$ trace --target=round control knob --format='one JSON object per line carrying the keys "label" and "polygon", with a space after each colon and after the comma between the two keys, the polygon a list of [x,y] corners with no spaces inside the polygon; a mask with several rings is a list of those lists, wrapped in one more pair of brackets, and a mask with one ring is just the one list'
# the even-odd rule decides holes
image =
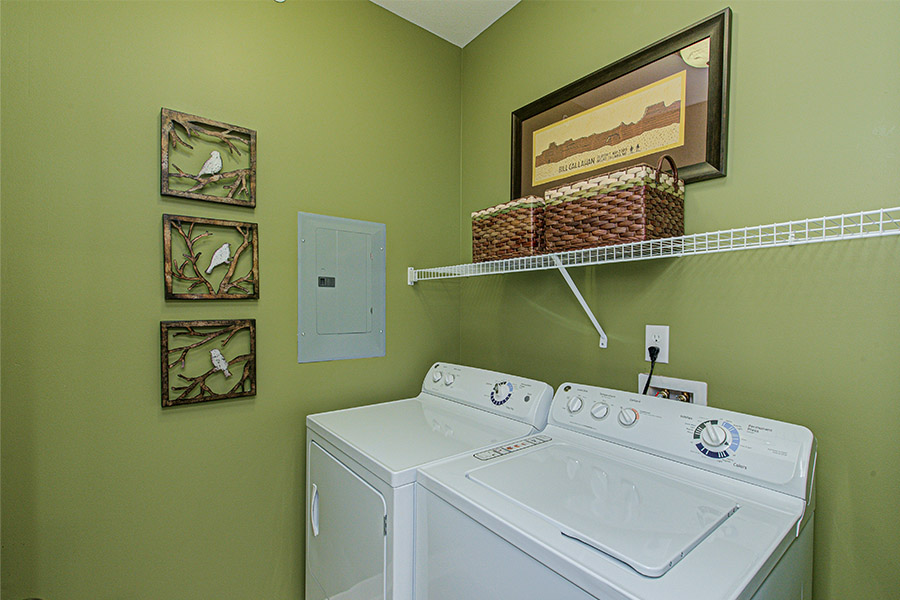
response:
{"label": "round control knob", "polygon": [[583,407],[584,401],[580,396],[574,396],[567,402],[566,407],[570,414],[574,414],[580,411]]}
{"label": "round control knob", "polygon": [[500,381],[493,385],[490,396],[491,402],[495,405],[500,406],[506,403],[511,398],[513,390],[513,383],[506,381]]}
{"label": "round control knob", "polygon": [[455,376],[451,373],[447,373],[444,378],[444,384],[448,386],[452,384],[455,380]]}
{"label": "round control knob", "polygon": [[701,440],[707,448],[716,448],[724,445],[727,441],[727,433],[724,427],[718,424],[709,423],[703,430],[701,434]]}
{"label": "round control knob", "polygon": [[638,418],[638,414],[636,410],[632,408],[623,408],[620,412],[618,416],[618,421],[622,426],[629,427],[633,425],[637,422]]}
{"label": "round control knob", "polygon": [[443,377],[443,376],[442,372],[435,370],[432,375],[433,382],[438,383],[436,382],[440,382]]}
{"label": "round control knob", "polygon": [[604,418],[608,415],[609,411],[609,405],[602,403],[595,403],[591,410],[591,416],[596,419],[600,420]]}

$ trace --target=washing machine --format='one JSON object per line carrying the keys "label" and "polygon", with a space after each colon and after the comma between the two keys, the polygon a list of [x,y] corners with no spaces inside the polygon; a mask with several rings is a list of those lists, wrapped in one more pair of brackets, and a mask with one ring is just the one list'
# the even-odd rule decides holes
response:
{"label": "washing machine", "polygon": [[435,363],[427,372],[420,394],[413,398],[312,415],[307,418],[306,563],[306,600],[411,600],[413,593],[415,484],[416,468],[433,461],[534,434],[545,426],[554,390],[547,384],[531,379],[448,363]]}
{"label": "washing machine", "polygon": [[811,599],[816,442],[812,432],[801,426],[720,409],[567,382],[558,389],[552,402],[548,426],[539,434],[520,439],[511,453],[489,448],[422,467],[417,478],[416,600],[455,600],[489,598],[493,600],[683,600],[688,598],[775,600]]}

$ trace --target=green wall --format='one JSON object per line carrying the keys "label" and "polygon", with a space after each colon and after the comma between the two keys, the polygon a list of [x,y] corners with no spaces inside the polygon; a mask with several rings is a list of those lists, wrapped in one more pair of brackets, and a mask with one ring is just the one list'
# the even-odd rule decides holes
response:
{"label": "green wall", "polygon": [[[558,273],[551,271],[462,280],[461,354],[464,360],[487,367],[526,373],[556,385],[567,380],[635,390],[638,373],[649,366],[642,360],[645,324],[670,325],[670,364],[658,366],[657,373],[707,381],[712,404],[803,424],[815,432],[819,443],[814,583],[816,600],[900,598],[900,521],[896,517],[900,487],[900,386],[900,238],[892,238],[574,269],[570,271],[610,338],[608,350],[597,349],[597,335]],[[686,193],[686,228],[693,233],[898,205],[900,184],[900,2],[747,2],[734,0],[728,177],[690,185]],[[469,212],[509,199],[510,112],[533,100],[724,8],[716,2],[533,2],[525,0],[463,49],[461,261],[470,260]]]}
{"label": "green wall", "polygon": [[[433,360],[459,360],[457,291],[436,289],[408,293],[406,266],[454,262],[459,254],[460,49],[367,2],[14,2],[2,1],[2,597],[14,600],[34,596],[50,599],[299,598],[303,590],[305,417],[308,413],[413,395]],[[296,361],[297,211],[381,222],[387,225],[387,357],[300,365]],[[159,196],[159,113],[162,106],[252,128],[258,132],[258,202],[255,210]],[[162,410],[159,395],[159,321],[213,318],[257,319],[258,393],[255,398]],[[164,212],[259,223],[261,294],[259,301],[167,302],[163,300],[161,216]]]}
{"label": "green wall", "polygon": [[[806,424],[819,440],[815,598],[898,598],[898,522],[900,390],[897,384],[900,312],[900,238],[891,238],[571,270],[611,339],[605,351],[558,273],[548,272],[405,285],[406,266],[437,266],[470,260],[469,212],[508,199],[510,111],[723,8],[711,2],[522,2],[462,51],[367,2],[1,2],[2,64],[2,251],[2,403],[0,407],[2,467],[0,596],[12,598],[296,598],[302,593],[304,418],[312,412],[411,395],[432,360],[452,360],[539,377],[555,385],[568,380],[632,389],[641,370],[644,324],[670,324],[672,358],[658,373],[708,381],[712,404]],[[687,230],[694,232],[898,205],[900,3],[735,2],[728,178],[690,185],[687,192]],[[296,361],[296,211],[314,212],[387,223],[387,357],[298,365]],[[159,110],[163,106],[253,128],[259,132],[258,207],[251,210],[158,196]],[[161,319],[257,318],[259,393],[252,399],[160,410],[157,338]],[[165,302],[162,295],[162,213],[259,222],[262,294],[259,302]]]}

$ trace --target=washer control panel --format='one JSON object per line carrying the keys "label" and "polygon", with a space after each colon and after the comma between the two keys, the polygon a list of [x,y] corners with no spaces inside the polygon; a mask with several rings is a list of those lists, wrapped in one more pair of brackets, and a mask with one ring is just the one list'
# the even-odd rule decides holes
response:
{"label": "washer control panel", "polygon": [[815,455],[816,443],[812,433],[805,427],[707,406],[689,404],[635,393],[566,382],[558,388],[551,405],[549,423],[635,449],[721,473],[801,497],[806,497],[810,465]]}
{"label": "washer control panel", "polygon": [[553,396],[553,389],[546,383],[526,378],[449,363],[434,363],[423,381],[422,392],[499,414],[531,425],[540,430],[546,425],[549,406]]}

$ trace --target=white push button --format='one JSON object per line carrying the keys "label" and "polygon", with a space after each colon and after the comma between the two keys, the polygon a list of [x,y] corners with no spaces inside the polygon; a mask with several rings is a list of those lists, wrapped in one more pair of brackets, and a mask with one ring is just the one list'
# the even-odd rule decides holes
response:
{"label": "white push button", "polygon": [[479,452],[473,455],[480,460],[489,460],[493,458],[499,457],[500,455],[499,453],[493,450],[484,450],[486,451]]}

